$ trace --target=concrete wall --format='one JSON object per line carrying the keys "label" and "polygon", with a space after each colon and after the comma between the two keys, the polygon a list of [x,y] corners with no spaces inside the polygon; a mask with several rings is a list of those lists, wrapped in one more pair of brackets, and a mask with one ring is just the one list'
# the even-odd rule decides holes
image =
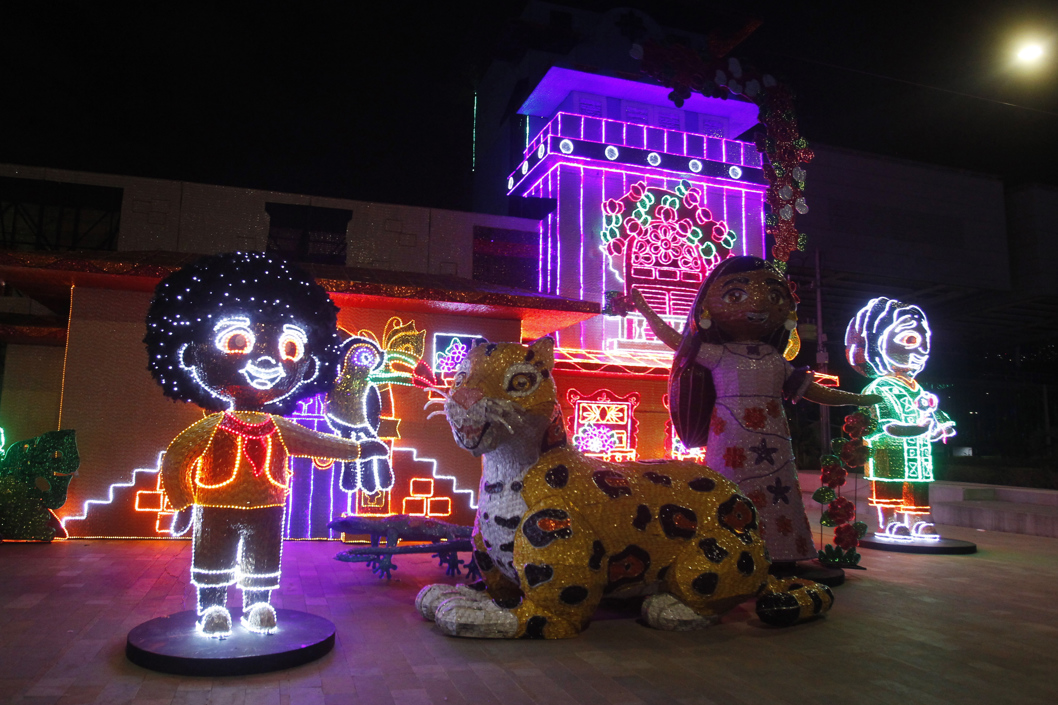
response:
{"label": "concrete wall", "polygon": [[[76,287],[73,300],[63,401],[62,427],[76,430],[81,463],[78,476],[70,485],[67,504],[59,512],[61,516],[80,513],[84,500],[107,499],[110,484],[129,480],[135,468],[153,468],[159,454],[178,433],[203,416],[198,406],[166,399],[147,370],[147,354],[143,343],[144,323],[151,294]],[[120,526],[113,526],[105,535],[126,536]]]}
{"label": "concrete wall", "polygon": [[0,425],[4,430],[7,444],[17,441],[31,438],[58,428],[64,347],[10,344],[7,348],[3,378],[3,392],[0,398]]}
{"label": "concrete wall", "polygon": [[811,211],[797,221],[809,235],[810,247],[820,247],[825,254],[824,267],[855,273],[889,273],[896,278],[1002,290],[1011,287],[1003,184],[998,178],[972,173],[823,146],[813,145],[816,157],[807,167],[806,198]]}
{"label": "concrete wall", "polygon": [[124,189],[118,245],[119,251],[170,251],[207,254],[240,250],[266,250],[270,220],[264,206],[270,202],[352,210],[347,233],[347,266],[472,277],[473,227],[480,226],[536,232],[539,224],[536,220],[408,206],[385,204],[201,184],[0,164],[0,176],[118,187]]}

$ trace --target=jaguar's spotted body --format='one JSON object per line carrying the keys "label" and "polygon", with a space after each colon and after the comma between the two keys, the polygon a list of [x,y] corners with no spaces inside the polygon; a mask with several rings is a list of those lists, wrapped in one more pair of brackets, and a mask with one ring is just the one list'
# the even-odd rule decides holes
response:
{"label": "jaguar's spotted body", "polygon": [[429,586],[420,593],[417,604],[426,618],[434,618],[446,634],[486,637],[570,637],[585,628],[602,597],[647,593],[643,616],[652,627],[686,630],[709,625],[725,610],[758,595],[758,613],[767,623],[787,624],[828,610],[834,598],[827,587],[799,580],[779,581],[768,576],[769,561],[757,528],[755,508],[733,483],[695,462],[610,463],[584,456],[568,440],[562,423],[553,379],[553,341],[546,337],[528,347],[514,344],[482,344],[472,350],[458,373],[444,408],[458,444],[485,459],[474,537],[476,557],[487,587],[485,592],[442,585]]}

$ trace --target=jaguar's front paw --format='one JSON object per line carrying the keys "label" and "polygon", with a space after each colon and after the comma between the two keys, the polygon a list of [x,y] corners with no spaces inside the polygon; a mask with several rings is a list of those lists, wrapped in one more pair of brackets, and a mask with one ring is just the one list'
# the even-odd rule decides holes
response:
{"label": "jaguar's front paw", "polygon": [[475,597],[455,596],[440,603],[435,612],[435,620],[441,631],[447,635],[477,638],[514,638],[518,629],[518,619],[513,611],[498,606],[490,599],[482,599],[475,594]]}
{"label": "jaguar's front paw", "polygon": [[437,608],[441,603],[450,598],[457,597],[463,597],[473,600],[490,600],[488,593],[484,591],[483,583],[473,586],[466,585],[432,584],[424,587],[418,594],[415,600],[415,607],[427,621],[434,621]]}
{"label": "jaguar's front paw", "polygon": [[702,615],[696,612],[673,595],[669,593],[658,593],[647,597],[643,602],[641,616],[651,628],[668,631],[688,631],[706,628],[718,622],[720,617],[713,615]]}

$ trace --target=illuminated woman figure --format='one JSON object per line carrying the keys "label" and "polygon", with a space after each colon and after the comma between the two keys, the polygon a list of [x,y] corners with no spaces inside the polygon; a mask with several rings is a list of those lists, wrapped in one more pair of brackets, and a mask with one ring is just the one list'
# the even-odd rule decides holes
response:
{"label": "illuminated woman figure", "polygon": [[858,405],[875,403],[878,398],[853,394],[815,384],[810,370],[794,368],[781,354],[796,323],[795,303],[786,277],[759,257],[729,257],[710,273],[699,292],[682,335],[669,326],[650,308],[637,290],[632,298],[658,338],[676,351],[669,384],[670,410],[674,426],[687,448],[706,445],[706,465],[734,480],[759,509],[768,550],[778,572],[791,569],[793,563],[817,557],[798,482],[789,429],[783,410],[782,397],[794,400],[801,398],[827,405]]}
{"label": "illuminated woman figure", "polygon": [[279,586],[283,522],[290,480],[289,455],[349,460],[386,455],[387,447],[377,440],[357,442],[315,432],[282,418],[299,400],[329,389],[340,360],[335,307],[325,290],[297,268],[259,253],[236,253],[203,258],[171,274],[158,285],[148,311],[146,342],[150,370],[169,398],[195,403],[213,412],[184,431],[169,445],[162,462],[162,486],[174,511],[193,506],[192,583],[197,587],[199,630],[213,638],[229,635],[233,621],[225,603],[228,586],[237,582],[243,593],[242,625],[250,631],[269,632],[276,628],[276,613],[270,604],[270,592]]}
{"label": "illuminated woman figure", "polygon": [[880,536],[899,539],[938,539],[932,518],[928,495],[929,483],[933,480],[931,443],[955,435],[954,422],[938,408],[937,397],[923,389],[915,380],[928,360],[931,334],[926,316],[920,308],[880,296],[870,301],[848,325],[845,342],[847,358],[854,369],[873,380],[863,392],[882,396],[883,401],[868,409],[878,428],[863,438],[871,449],[866,472],[873,488],[869,504],[878,508]]}

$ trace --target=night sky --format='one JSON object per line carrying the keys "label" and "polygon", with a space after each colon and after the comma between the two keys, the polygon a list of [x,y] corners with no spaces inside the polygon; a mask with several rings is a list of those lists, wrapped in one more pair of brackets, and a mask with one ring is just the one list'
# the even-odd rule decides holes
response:
{"label": "night sky", "polygon": [[[473,83],[489,61],[496,35],[520,10],[520,2],[373,3],[357,2],[287,4],[287,10],[168,3],[155,9],[127,3],[5,4],[0,40],[0,162],[157,177],[386,202],[469,209]],[[809,141],[997,174],[1013,182],[1036,181],[1058,185],[1052,164],[1058,154],[1058,3],[1031,0],[852,3],[705,2],[685,0],[637,5],[662,23],[707,32],[712,18],[727,14],[734,25],[750,14],[764,22],[733,54],[787,79],[797,91],[800,128]],[[1010,64],[1011,41],[1027,29],[1051,42],[1050,69],[1016,72]],[[613,5],[582,0],[571,5],[605,10]]]}

